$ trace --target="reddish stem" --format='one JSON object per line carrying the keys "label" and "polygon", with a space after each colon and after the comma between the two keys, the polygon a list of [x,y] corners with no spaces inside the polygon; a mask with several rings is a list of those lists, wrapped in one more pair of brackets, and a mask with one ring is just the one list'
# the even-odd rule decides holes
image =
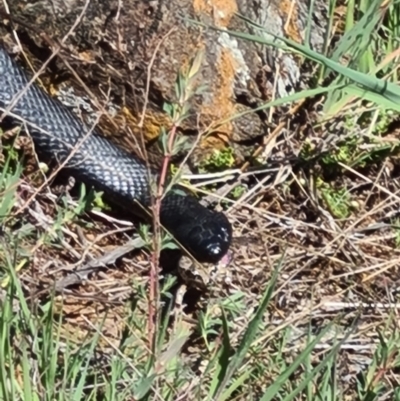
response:
{"label": "reddish stem", "polygon": [[167,147],[162,166],[158,187],[158,191],[154,206],[153,220],[154,232],[154,251],[152,256],[152,260],[150,272],[149,306],[149,343],[154,354],[156,347],[156,330],[157,314],[156,301],[158,297],[159,288],[158,287],[159,280],[158,279],[158,263],[160,251],[160,214],[161,202],[165,186],[167,176],[168,168],[172,154],[172,150],[177,130],[177,126],[174,124],[170,130]]}

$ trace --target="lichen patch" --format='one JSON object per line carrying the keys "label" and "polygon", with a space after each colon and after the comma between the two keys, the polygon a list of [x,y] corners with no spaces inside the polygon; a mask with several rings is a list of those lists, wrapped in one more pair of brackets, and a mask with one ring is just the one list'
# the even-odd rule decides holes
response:
{"label": "lichen patch", "polygon": [[231,19],[238,9],[237,4],[235,0],[193,0],[193,6],[196,14],[203,13],[210,15],[213,19],[216,25],[220,27],[227,27],[229,24]]}
{"label": "lichen patch", "polygon": [[280,4],[279,9],[281,13],[283,21],[285,21],[284,26],[285,33],[289,39],[293,40],[298,43],[302,43],[302,38],[300,30],[298,25],[299,21],[298,8],[296,1],[290,0],[282,0]]}

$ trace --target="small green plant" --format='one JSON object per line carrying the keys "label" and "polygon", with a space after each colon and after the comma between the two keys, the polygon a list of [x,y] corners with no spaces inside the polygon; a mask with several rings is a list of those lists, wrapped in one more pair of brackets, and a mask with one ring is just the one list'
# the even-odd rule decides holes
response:
{"label": "small green plant", "polygon": [[[163,107],[164,112],[171,118],[171,128],[162,127],[158,140],[164,155],[164,161],[160,175],[159,196],[161,195],[167,176],[167,174],[172,157],[182,151],[190,149],[186,137],[178,137],[177,130],[181,127],[183,122],[190,117],[190,100],[196,95],[201,93],[205,87],[197,85],[197,76],[201,68],[204,55],[204,51],[199,51],[186,68],[182,68],[178,73],[177,79],[175,85],[175,102],[169,102],[165,101]],[[176,173],[176,179],[172,180],[171,187],[179,178],[179,170]]]}
{"label": "small green plant", "polygon": [[210,156],[208,157],[200,164],[199,169],[200,172],[214,172],[224,170],[233,166],[235,162],[234,151],[231,147],[229,147],[219,150],[214,150]]}
{"label": "small green plant", "polygon": [[244,301],[244,293],[239,291],[223,299],[219,299],[209,304],[205,310],[200,312],[198,323],[198,330],[209,352],[211,352],[215,345],[213,341],[210,342],[209,338],[214,337],[220,333],[222,329],[223,320],[220,311],[224,310],[229,321],[241,316],[245,312],[246,308]]}
{"label": "small green plant", "polygon": [[358,137],[354,135],[348,138],[344,141],[337,143],[335,147],[329,151],[321,154],[317,154],[317,148],[309,140],[305,140],[302,146],[300,153],[300,157],[306,162],[319,159],[322,166],[326,167],[330,169],[337,167],[340,162],[347,165],[351,165],[353,161],[357,156],[360,151],[358,146],[360,142]]}
{"label": "small green plant", "polygon": [[[138,233],[144,242],[146,246],[150,251],[152,250],[153,242],[151,230],[150,225],[146,224],[140,224],[138,229]],[[175,242],[174,242],[172,237],[167,233],[164,233],[161,238],[161,248],[162,250],[167,249],[177,249],[179,248]]]}
{"label": "small green plant", "polygon": [[323,156],[321,160],[322,163],[328,166],[335,165],[342,163],[347,165],[351,165],[357,156],[357,153],[360,152],[359,147],[360,142],[359,137],[355,136],[348,137],[345,141],[338,144],[334,149]]}
{"label": "small green plant", "polygon": [[350,195],[346,188],[340,188],[336,189],[327,183],[319,179],[317,185],[318,188],[326,205],[329,210],[336,218],[341,219],[347,218],[350,214],[352,205]]}
{"label": "small green plant", "polygon": [[377,111],[378,115],[376,119],[376,121],[373,125],[372,134],[376,135],[380,135],[386,133],[390,125],[396,117],[397,113],[393,113],[391,110],[385,111],[378,109]]}
{"label": "small green plant", "polygon": [[304,142],[303,142],[300,150],[299,157],[306,162],[312,160],[315,156],[315,146],[307,137]]}
{"label": "small green plant", "polygon": [[232,199],[239,199],[246,191],[246,187],[242,185],[237,185],[230,193],[230,197],[231,195]]}
{"label": "small green plant", "polygon": [[400,338],[397,326],[395,315],[391,311],[391,315],[386,322],[385,327],[377,331],[378,333],[379,342],[367,371],[361,370],[357,377],[357,391],[360,400],[367,400],[378,399],[377,397],[386,393],[387,387],[382,378],[386,373],[397,371],[400,366],[400,350],[398,346]]}
{"label": "small green plant", "polygon": [[369,141],[353,135],[338,143],[329,151],[322,154],[318,154],[315,147],[310,141],[306,140],[303,144],[300,153],[301,159],[307,162],[319,160],[320,164],[326,172],[336,172],[343,171],[341,164],[354,168],[363,168],[383,160],[390,155],[394,156],[398,154],[400,147],[400,141],[396,142],[385,143],[380,140],[375,141],[372,136]]}

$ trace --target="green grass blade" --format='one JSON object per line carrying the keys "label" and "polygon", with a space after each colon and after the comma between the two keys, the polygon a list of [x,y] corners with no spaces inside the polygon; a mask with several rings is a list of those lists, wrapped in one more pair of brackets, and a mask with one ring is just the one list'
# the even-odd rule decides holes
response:
{"label": "green grass blade", "polygon": [[305,363],[310,354],[318,343],[331,328],[334,322],[331,322],[326,328],[322,330],[320,334],[311,342],[307,346],[300,354],[285,372],[280,375],[274,382],[271,386],[268,387],[260,401],[270,401],[274,399],[274,398],[285,383],[301,364]]}
{"label": "green grass blade", "polygon": [[[291,376],[301,364],[305,363],[311,352],[312,352],[316,345],[325,335],[331,328],[335,322],[333,321],[324,329],[321,332],[311,343],[309,343],[302,353],[298,356],[289,368],[282,374],[275,381],[266,391],[260,401],[272,401],[284,384]],[[295,390],[284,398],[284,401],[289,401],[294,399],[296,395],[300,393],[307,385],[327,364],[336,354],[342,345],[353,331],[356,325],[354,321],[352,326],[341,341],[334,347],[324,359],[313,371],[306,375],[305,379],[297,386]]]}
{"label": "green grass blade", "polygon": [[[228,33],[232,36],[238,38],[251,41],[255,43],[277,47],[285,51],[290,51],[302,55],[307,58],[324,66],[349,79],[356,84],[358,84],[362,89],[379,94],[384,103],[380,106],[398,111],[400,111],[400,87],[397,85],[352,69],[341,65],[340,63],[334,61],[329,58],[310,49],[306,46],[297,43],[289,39],[268,33],[263,36],[252,35],[245,33],[230,31],[223,31]],[[241,19],[265,32],[264,28],[248,19],[246,17],[240,16]],[[224,30],[214,27],[209,27],[220,31]],[[204,24],[193,22],[204,26]]]}
{"label": "green grass blade", "polygon": [[1,399],[6,401],[10,400],[8,377],[13,374],[9,362],[12,360],[11,337],[10,327],[13,320],[12,304],[12,300],[14,297],[14,289],[10,285],[7,292],[4,296],[4,300],[2,302],[0,310],[0,393]]}
{"label": "green grass blade", "polygon": [[22,164],[18,163],[14,172],[13,173],[9,172],[10,168],[9,164],[10,162],[10,158],[7,158],[6,162],[0,174],[0,187],[2,194],[0,201],[0,219],[8,216],[12,207],[13,207],[15,194],[17,189],[17,185],[19,181],[22,171]]}
{"label": "green grass blade", "polygon": [[24,400],[35,400],[38,398],[37,397],[34,393],[31,382],[31,366],[27,350],[27,344],[24,342],[22,345],[22,364],[23,386],[23,392]]}
{"label": "green grass blade", "polygon": [[229,335],[229,330],[227,318],[225,313],[223,309],[222,312],[223,338],[222,346],[219,351],[209,364],[208,364],[206,372],[210,371],[212,366],[218,364],[217,368],[214,374],[209,391],[209,399],[213,399],[216,392],[226,374],[229,364],[229,358],[231,350],[231,347]]}
{"label": "green grass blade", "polygon": [[[382,21],[386,13],[392,2],[391,0],[382,5],[382,0],[374,0],[372,4],[364,15],[351,29],[347,31],[337,44],[336,49],[332,52],[331,59],[336,62],[339,62],[343,56],[351,50],[351,59],[350,63],[355,64],[360,57],[371,43],[371,36],[376,29],[378,24]],[[347,16],[353,18],[353,11],[348,9]],[[325,77],[331,71],[327,70]]]}
{"label": "green grass blade", "polygon": [[[324,37],[323,50],[322,49],[323,54],[328,55],[329,51],[329,46],[332,34],[332,30],[334,25],[334,19],[337,1],[335,0],[330,0],[329,2],[328,19],[328,23],[326,28]],[[321,65],[318,72],[318,82],[322,81],[324,76],[325,76],[325,66]]]}
{"label": "green grass blade", "polygon": [[275,286],[281,266],[285,256],[285,252],[281,258],[280,263],[274,271],[269,284],[265,291],[259,306],[244,335],[240,343],[237,351],[231,360],[227,369],[226,374],[222,381],[221,381],[215,396],[215,400],[219,400],[223,390],[244,359],[252,344],[256,336],[259,327],[267,307],[271,301]]}
{"label": "green grass blade", "polygon": [[252,374],[252,370],[248,369],[228,387],[222,394],[218,399],[220,401],[224,401],[229,400],[232,394],[243,385],[250,376]]}
{"label": "green grass blade", "polygon": [[107,317],[107,314],[105,314],[99,326],[94,335],[90,340],[89,346],[80,358],[79,364],[82,368],[76,371],[76,377],[79,373],[80,377],[78,383],[78,384],[74,390],[73,397],[72,399],[77,401],[82,399],[84,395],[84,388],[86,384],[88,375],[89,367],[92,355],[94,355],[94,351],[98,343],[102,329]]}
{"label": "green grass blade", "polygon": [[[385,97],[388,101],[393,103],[392,108],[399,110],[400,102],[400,87],[397,85],[352,69],[344,66],[337,62],[331,59],[289,39],[270,34],[275,40],[269,40],[261,37],[229,31],[229,34],[240,38],[254,41],[263,44],[278,47],[286,51],[291,51],[296,52],[308,58],[309,59],[321,64],[335,72],[340,74],[348,78],[354,82],[368,90],[378,93]],[[247,22],[252,23],[252,22],[245,18]]]}
{"label": "green grass blade", "polygon": [[[15,288],[16,294],[22,314],[24,319],[24,323],[30,331],[31,335],[35,338],[37,337],[37,330],[34,319],[35,319],[31,312],[27,302],[18,278],[14,269],[14,268],[10,267],[9,271],[10,273],[12,286]],[[9,262],[9,266],[13,266],[10,260]]]}
{"label": "green grass blade", "polygon": [[[348,64],[348,67],[354,68],[361,72],[370,73],[375,70],[374,61],[371,52],[372,35],[379,29],[378,23],[380,25],[385,15],[390,4],[389,2],[382,6],[380,0],[375,0],[360,20],[349,30],[345,34],[341,39],[331,57],[332,60],[339,62],[344,55],[349,54],[351,58]],[[324,105],[324,110],[325,114],[336,115],[353,96],[340,90],[338,90],[329,94]],[[339,75],[333,82],[337,84],[348,82],[348,78],[344,77],[343,75]],[[332,70],[326,69],[325,78]],[[377,98],[376,102],[379,104],[380,102]]]}
{"label": "green grass blade", "polygon": [[[335,358],[343,344],[355,329],[357,319],[355,319],[352,325],[345,335],[342,340],[335,345],[328,354],[319,365],[308,374],[306,376],[302,382],[295,388],[295,390],[284,398],[283,401],[290,401],[294,400],[297,395],[306,387],[308,383],[310,383],[312,379],[316,377],[319,372],[324,368]],[[267,401],[262,399],[259,401]]]}
{"label": "green grass blade", "polygon": [[310,98],[321,95],[321,94],[328,93],[337,89],[342,89],[346,86],[342,85],[335,85],[333,86],[325,87],[314,89],[310,89],[298,92],[291,95],[268,102],[254,109],[250,109],[244,112],[238,113],[223,120],[218,122],[218,127],[236,119],[244,116],[251,113],[252,114],[258,111],[266,110],[272,107],[276,107],[284,104],[288,104],[308,98]]}

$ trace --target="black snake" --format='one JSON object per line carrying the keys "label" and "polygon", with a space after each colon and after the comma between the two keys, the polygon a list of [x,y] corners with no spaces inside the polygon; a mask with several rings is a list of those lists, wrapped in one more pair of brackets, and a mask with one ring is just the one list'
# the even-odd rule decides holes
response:
{"label": "black snake", "polygon": [[[116,204],[131,212],[135,210],[134,204],[137,202],[147,208],[151,206],[151,189],[146,166],[142,161],[116,145],[96,131],[90,131],[71,111],[60,102],[50,96],[35,84],[28,85],[29,79],[0,45],[0,109],[13,119],[23,121],[26,125],[35,145],[36,153],[44,160],[55,160],[59,163],[65,163],[64,167],[71,176],[102,191]],[[189,253],[201,262],[218,262],[227,252],[231,243],[232,229],[225,214],[210,210],[201,205],[195,197],[186,191],[171,189],[162,199],[160,211],[160,222]],[[22,94],[15,103],[15,96]]]}

